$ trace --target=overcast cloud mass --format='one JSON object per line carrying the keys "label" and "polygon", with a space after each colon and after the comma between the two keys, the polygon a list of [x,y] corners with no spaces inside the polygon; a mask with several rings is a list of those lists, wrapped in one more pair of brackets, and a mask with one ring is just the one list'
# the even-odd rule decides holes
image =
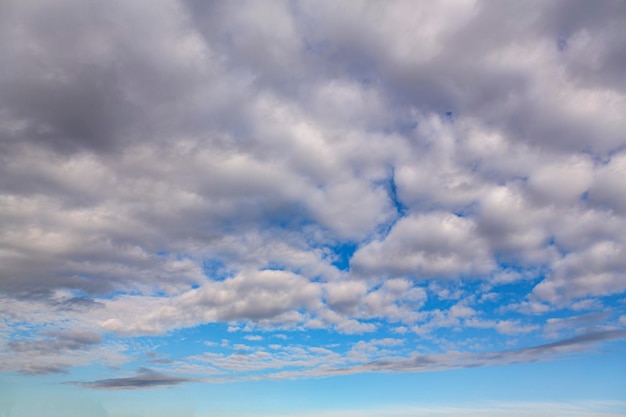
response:
{"label": "overcast cloud mass", "polygon": [[67,375],[67,381],[92,389],[123,389],[251,379],[298,378],[367,372],[420,371],[553,360],[618,345],[626,338],[626,7],[622,1],[244,1],[8,0],[0,7],[0,371],[33,375],[69,372],[83,366],[101,367],[86,381]]}

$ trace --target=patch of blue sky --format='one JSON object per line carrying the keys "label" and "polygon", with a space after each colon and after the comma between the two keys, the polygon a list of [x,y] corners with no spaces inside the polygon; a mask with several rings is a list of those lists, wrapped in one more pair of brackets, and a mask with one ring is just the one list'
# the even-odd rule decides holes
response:
{"label": "patch of blue sky", "polygon": [[353,255],[358,248],[358,244],[354,242],[346,241],[342,242],[338,242],[337,244],[324,246],[330,251],[328,257],[332,260],[331,264],[341,270],[346,271],[350,271],[350,261]]}
{"label": "patch of blue sky", "polygon": [[167,357],[175,357],[198,354],[206,350],[208,345],[214,345],[218,346],[223,339],[231,339],[233,335],[227,332],[227,325],[223,323],[208,323],[197,326],[177,329],[164,336],[156,337],[146,337],[145,341],[156,347],[151,350],[160,355]]}
{"label": "patch of blue sky", "polygon": [[388,168],[390,172],[387,180],[386,187],[389,197],[393,204],[396,209],[398,216],[401,217],[405,216],[408,209],[408,207],[400,201],[398,194],[396,181],[395,180],[395,168],[392,166]]}
{"label": "patch of blue sky", "polygon": [[11,332],[6,332],[10,340],[33,340],[37,338],[37,333],[44,331],[48,328],[54,328],[49,323],[43,322],[32,322],[20,320],[12,320],[8,318],[4,318],[3,323],[7,324]]}
{"label": "patch of blue sky", "polygon": [[283,263],[276,261],[268,261],[265,265],[259,268],[260,271],[269,270],[277,270],[281,271],[290,270],[295,273],[299,272],[300,268],[290,268],[284,263]]}
{"label": "patch of blue sky", "polygon": [[[124,288],[120,289],[117,289],[104,293],[97,295],[97,300],[104,300],[102,301],[112,300],[119,297],[126,296],[141,296],[146,294],[142,290],[135,288]],[[166,296],[164,292],[156,290],[154,296]]]}
{"label": "patch of blue sky", "polygon": [[[624,360],[617,355],[603,355],[589,354],[567,361],[558,361],[478,368],[457,369],[444,372],[398,373],[368,373],[318,379],[310,379],[236,383],[229,386],[214,387],[210,390],[227,390],[222,395],[235,395],[236,391],[245,392],[249,401],[256,405],[256,412],[291,411],[291,415],[298,415],[294,410],[365,409],[376,407],[405,405],[414,406],[453,404],[458,405],[479,404],[484,401],[573,401],[582,398],[590,400],[607,400],[624,392],[619,382],[623,382]],[[268,404],[256,399],[262,394],[276,404]],[[189,387],[200,392],[201,387]]]}
{"label": "patch of blue sky", "polygon": [[[529,280],[542,279],[548,270],[546,265],[526,266],[519,262],[515,262],[508,253],[494,251],[494,257],[497,266],[495,272],[491,275],[508,275],[511,279],[497,280],[495,281],[496,283],[501,282],[518,282],[524,280]],[[516,276],[519,278],[514,278]]]}
{"label": "patch of blue sky", "polygon": [[587,202],[589,199],[589,193],[590,192],[586,191],[582,193],[579,198],[579,201],[583,202]]}
{"label": "patch of blue sky", "polygon": [[205,276],[209,279],[213,281],[222,281],[235,275],[235,271],[229,268],[225,262],[221,259],[215,258],[202,259],[202,269]]}
{"label": "patch of blue sky", "polygon": [[[85,409],[87,400],[105,407],[109,417],[118,417],[123,415],[172,417],[186,411],[191,415],[206,416],[224,413],[234,416],[269,415],[287,414],[298,417],[298,410],[305,410],[309,413],[329,411],[403,407],[456,406],[467,408],[474,406],[484,406],[485,402],[544,401],[552,403],[559,401],[572,403],[582,398],[588,401],[604,401],[623,397],[623,377],[626,373],[626,360],[623,355],[624,343],[620,341],[621,349],[611,349],[598,353],[581,354],[566,361],[559,360],[547,362],[450,370],[445,372],[397,373],[370,373],[318,378],[232,382],[224,384],[189,384],[174,388],[139,391],[94,391],[64,383],[68,380],[90,380],[90,371],[99,377],[107,377],[101,370],[86,367],[72,371],[70,377],[57,375],[30,377],[5,375],[0,385],[3,389],[0,398],[4,396],[12,401],[13,417],[31,417],[26,413],[34,411],[29,402],[46,404],[52,407],[65,407],[66,416],[79,416]],[[624,405],[613,401],[601,406],[616,412],[626,412]],[[75,399],[75,410],[67,407],[68,399]],[[241,394],[245,391],[246,401],[241,401]],[[56,416],[57,409],[47,415]]]}

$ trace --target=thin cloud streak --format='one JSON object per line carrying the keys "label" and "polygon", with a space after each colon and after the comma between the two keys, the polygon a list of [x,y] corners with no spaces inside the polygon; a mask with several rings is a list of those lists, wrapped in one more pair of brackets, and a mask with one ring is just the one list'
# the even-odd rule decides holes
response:
{"label": "thin cloud streak", "polygon": [[141,368],[135,376],[130,377],[106,379],[89,382],[85,382],[75,383],[81,386],[92,389],[115,390],[132,390],[171,387],[182,383],[193,382],[198,382],[198,379],[171,376],[164,374],[145,368]]}

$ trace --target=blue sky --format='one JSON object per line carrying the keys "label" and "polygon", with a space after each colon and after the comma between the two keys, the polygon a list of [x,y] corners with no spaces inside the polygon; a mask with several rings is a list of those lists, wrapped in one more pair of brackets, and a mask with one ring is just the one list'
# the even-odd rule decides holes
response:
{"label": "blue sky", "polygon": [[346,1],[144,1],[9,0],[0,14],[0,190],[0,416],[192,417],[294,417],[549,416],[626,417],[626,97],[625,8],[620,2]]}

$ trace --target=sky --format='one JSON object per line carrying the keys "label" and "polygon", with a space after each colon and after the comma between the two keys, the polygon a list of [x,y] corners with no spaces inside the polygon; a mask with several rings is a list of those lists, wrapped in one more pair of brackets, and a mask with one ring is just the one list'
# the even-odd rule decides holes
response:
{"label": "sky", "polygon": [[470,0],[395,1],[5,0],[0,7],[0,417],[338,417],[507,416],[626,417],[626,4],[619,0],[486,1]]}

